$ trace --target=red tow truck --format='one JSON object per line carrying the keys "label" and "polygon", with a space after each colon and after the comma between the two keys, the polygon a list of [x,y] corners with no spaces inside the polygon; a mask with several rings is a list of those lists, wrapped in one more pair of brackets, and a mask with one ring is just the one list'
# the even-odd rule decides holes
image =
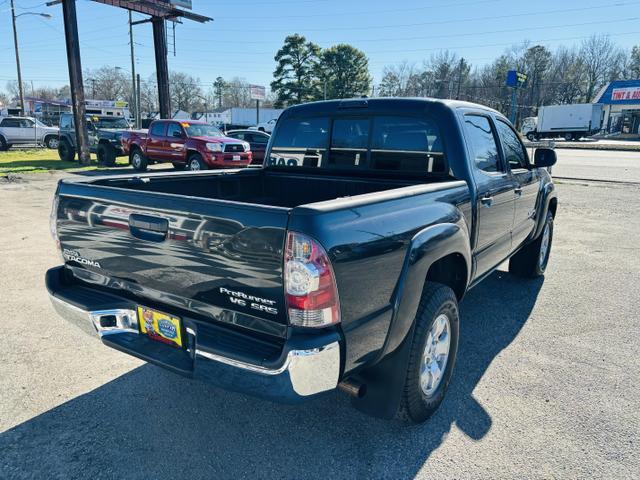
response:
{"label": "red tow truck", "polygon": [[123,133],[121,140],[124,153],[129,156],[130,163],[136,171],[145,171],[150,163],[172,163],[174,168],[182,170],[186,168],[193,171],[222,168],[234,168],[245,167],[251,163],[252,157],[249,142],[227,137],[217,128],[204,122],[188,120],[157,120],[152,122],[148,130],[128,131]]}

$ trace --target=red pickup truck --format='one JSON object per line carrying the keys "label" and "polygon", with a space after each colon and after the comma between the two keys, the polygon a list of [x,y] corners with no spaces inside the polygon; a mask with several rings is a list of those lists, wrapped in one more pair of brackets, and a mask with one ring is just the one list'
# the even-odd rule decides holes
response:
{"label": "red pickup truck", "polygon": [[175,169],[203,170],[214,168],[232,168],[245,167],[251,163],[252,157],[249,143],[235,139],[227,137],[217,128],[204,122],[186,120],[157,120],[152,122],[148,131],[127,131],[123,133],[121,140],[124,153],[129,156],[130,163],[136,171],[145,171],[150,163],[172,163]]}

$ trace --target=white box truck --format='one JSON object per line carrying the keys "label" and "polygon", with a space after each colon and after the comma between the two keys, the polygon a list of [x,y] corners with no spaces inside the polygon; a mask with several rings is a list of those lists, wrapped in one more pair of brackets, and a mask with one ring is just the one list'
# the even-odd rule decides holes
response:
{"label": "white box truck", "polygon": [[568,141],[573,140],[578,140],[582,137],[592,135],[601,130],[603,111],[603,104],[568,104],[562,105],[543,106],[539,108],[537,117],[528,117],[523,120],[522,129],[522,134],[532,141],[542,138],[554,138],[561,137]]}

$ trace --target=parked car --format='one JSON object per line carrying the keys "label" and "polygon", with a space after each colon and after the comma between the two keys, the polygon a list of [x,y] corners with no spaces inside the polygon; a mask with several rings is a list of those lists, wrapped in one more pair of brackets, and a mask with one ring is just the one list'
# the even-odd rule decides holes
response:
{"label": "parked car", "polygon": [[8,150],[12,145],[21,145],[30,144],[43,145],[49,148],[53,149],[57,148],[59,131],[57,127],[49,127],[33,117],[5,117],[0,120],[0,151]]}
{"label": "parked car", "polygon": [[516,131],[501,113],[480,105],[449,100],[379,98],[318,102],[291,107],[284,112],[269,144],[264,168],[196,173],[192,175],[160,174],[60,180],[54,200],[51,226],[65,263],[46,272],[46,285],[55,308],[64,317],[102,340],[103,344],[190,377],[201,378],[225,388],[280,401],[300,401],[337,388],[347,391],[359,409],[381,417],[399,416],[412,422],[423,422],[438,408],[448,387],[458,351],[460,298],[507,259],[511,273],[529,278],[543,275],[548,264],[558,201],[553,182],[545,169],[556,161],[555,151],[538,147],[532,162]]}
{"label": "parked car", "polygon": [[234,168],[245,167],[251,163],[252,157],[249,143],[225,136],[219,129],[202,121],[186,120],[157,120],[152,122],[148,131],[134,131],[128,132],[122,136],[122,145],[124,153],[129,155],[131,165],[138,171],[145,171],[149,163],[172,163],[176,169],[188,169],[194,171],[212,168]]}
{"label": "parked car", "polygon": [[266,149],[270,136],[268,133],[254,130],[233,130],[225,132],[225,136],[249,142],[252,154],[252,164],[262,164],[264,160]]}
{"label": "parked car", "polygon": [[[89,139],[89,149],[91,153],[95,153],[100,164],[108,166],[114,165],[117,157],[125,155],[122,149],[121,139],[123,132],[128,131],[131,127],[126,118],[103,115],[86,115],[86,122]],[[74,161],[76,154],[76,134],[73,113],[63,113],[60,118],[60,138],[58,149],[60,159],[66,161]]]}
{"label": "parked car", "polygon": [[266,122],[262,122],[255,126],[251,127],[248,128],[251,130],[256,130],[269,133],[272,133],[275,126],[277,122],[277,119],[272,119]]}

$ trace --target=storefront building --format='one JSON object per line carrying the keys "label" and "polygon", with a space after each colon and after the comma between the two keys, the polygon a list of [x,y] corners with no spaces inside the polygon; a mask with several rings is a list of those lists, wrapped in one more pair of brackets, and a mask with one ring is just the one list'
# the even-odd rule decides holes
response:
{"label": "storefront building", "polygon": [[603,104],[604,117],[603,126],[604,133],[613,134],[618,134],[625,137],[634,138],[640,138],[640,80],[619,80],[610,82],[603,87],[593,100],[593,103]]}

